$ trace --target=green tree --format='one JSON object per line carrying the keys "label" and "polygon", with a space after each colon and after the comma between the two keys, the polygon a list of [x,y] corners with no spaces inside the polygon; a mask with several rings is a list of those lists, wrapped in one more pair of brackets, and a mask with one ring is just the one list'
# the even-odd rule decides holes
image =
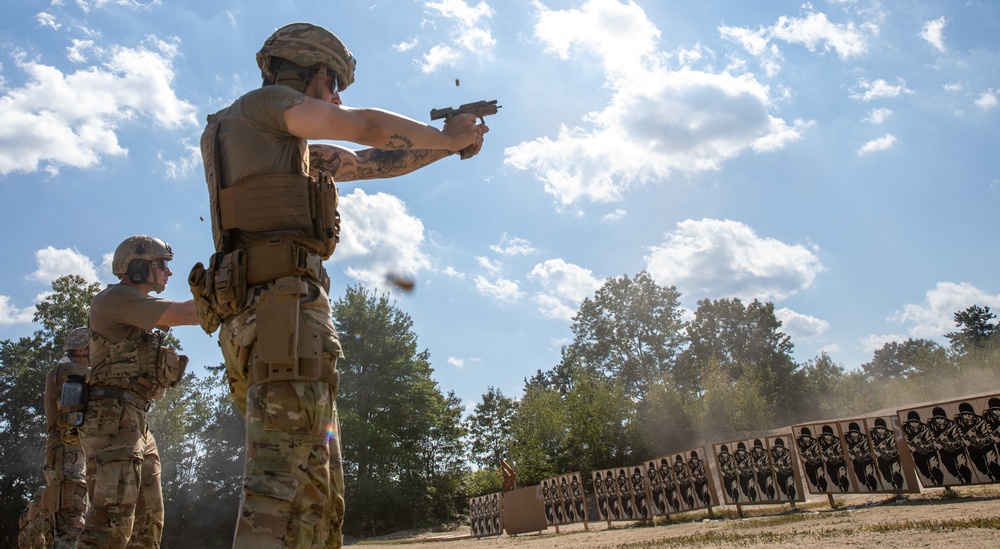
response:
{"label": "green tree", "polygon": [[790,354],[793,348],[790,337],[780,331],[781,323],[775,316],[773,303],[762,303],[756,299],[746,306],[738,298],[713,300],[700,300],[695,317],[687,326],[689,345],[682,354],[675,369],[675,378],[694,397],[700,396],[711,385],[718,389],[720,382],[737,384],[743,376],[752,373],[754,377],[747,384],[758,389],[760,398],[774,411],[776,417],[788,417],[801,403],[802,377]]}
{"label": "green tree", "polygon": [[513,461],[512,465],[517,473],[520,484],[526,486],[537,484],[542,480],[563,472],[559,470],[556,461],[565,448],[566,428],[567,423],[564,402],[558,390],[553,387],[537,383],[527,385],[512,423],[512,437],[511,454]]}
{"label": "green tree", "polygon": [[509,455],[511,439],[511,423],[516,411],[516,402],[511,398],[506,396],[497,388],[490,386],[467,420],[469,436],[469,454],[472,462],[484,468],[500,468],[500,461]]}
{"label": "green tree", "polygon": [[574,339],[569,350],[583,365],[618,380],[633,399],[642,400],[649,388],[668,374],[685,341],[679,301],[680,294],[675,287],[664,288],[657,285],[646,271],[641,271],[632,279],[626,275],[609,278],[593,297],[584,299],[572,325]]}
{"label": "green tree", "polygon": [[461,407],[454,395],[444,396],[433,379],[428,350],[418,351],[416,335],[412,332],[412,319],[393,305],[385,295],[378,296],[359,286],[347,287],[344,297],[333,303],[333,314],[346,357],[338,363],[341,375],[338,403],[343,435],[342,442],[347,501],[350,509],[350,518],[345,525],[346,533],[368,535],[421,526],[448,520],[457,512],[453,487],[459,486],[466,471],[461,446]]}
{"label": "green tree", "polygon": [[992,321],[995,317],[988,306],[982,307],[974,305],[962,311],[954,313],[954,320],[956,325],[961,330],[945,334],[951,345],[953,352],[960,355],[967,353],[971,350],[984,348],[998,332],[998,324]]}
{"label": "green tree", "polygon": [[901,342],[891,342],[884,344],[882,348],[876,350],[871,361],[862,365],[862,371],[871,380],[882,381],[900,378],[906,378],[921,374],[927,374],[947,365],[948,362],[945,349],[935,342],[925,339],[914,339],[910,338]]}
{"label": "green tree", "polygon": [[74,328],[86,325],[90,302],[100,290],[100,284],[88,282],[77,274],[57,278],[52,284],[52,291],[37,305],[33,320],[41,326],[31,337],[0,341],[0,526],[0,536],[7,540],[15,540],[17,533],[17,519],[37,486],[44,483],[41,473],[45,446],[44,381],[48,370],[63,356],[62,343],[68,332]]}

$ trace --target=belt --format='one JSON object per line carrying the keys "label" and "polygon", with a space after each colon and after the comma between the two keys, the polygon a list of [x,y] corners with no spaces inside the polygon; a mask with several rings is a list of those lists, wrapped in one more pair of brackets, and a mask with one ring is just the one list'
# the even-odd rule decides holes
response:
{"label": "belt", "polygon": [[323,260],[321,256],[311,251],[304,246],[287,237],[277,237],[269,240],[255,242],[244,249],[248,266],[247,275],[247,286],[251,287],[286,276],[308,276],[327,287],[329,286],[329,278],[323,266]]}
{"label": "belt", "polygon": [[119,387],[109,386],[100,386],[92,388],[88,391],[88,400],[111,398],[118,400],[120,402],[127,402],[148,413],[152,408],[152,401],[131,390]]}

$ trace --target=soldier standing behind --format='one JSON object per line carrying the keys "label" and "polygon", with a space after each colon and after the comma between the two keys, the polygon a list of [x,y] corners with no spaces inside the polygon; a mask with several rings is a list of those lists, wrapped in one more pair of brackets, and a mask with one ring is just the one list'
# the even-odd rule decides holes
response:
{"label": "soldier standing behind", "polygon": [[87,467],[77,428],[82,420],[86,380],[89,370],[89,330],[84,327],[69,331],[62,348],[67,354],[54,365],[47,374],[43,399],[46,419],[47,444],[43,472],[46,484],[36,495],[23,515],[18,545],[22,549],[49,548],[74,548],[83,528],[88,506]]}
{"label": "soldier standing behind", "polygon": [[172,273],[167,263],[174,257],[171,248],[163,240],[143,235],[126,238],[115,251],[112,262],[113,273],[121,281],[102,290],[92,301],[89,320],[91,331],[90,354],[92,366],[88,389],[88,402],[80,434],[87,456],[96,466],[93,497],[79,547],[117,548],[132,547],[159,547],[163,525],[163,501],[160,480],[160,462],[156,442],[146,422],[146,415],[153,402],[163,397],[166,388],[175,386],[183,376],[188,359],[161,343],[163,334],[154,333],[154,329],[199,323],[194,301],[177,302],[150,296],[151,292],[163,292]]}
{"label": "soldier standing behind", "polygon": [[[340,379],[335,362],[344,355],[331,316],[328,275],[323,265],[339,240],[336,182],[402,176],[465,148],[478,154],[486,128],[471,115],[451,117],[441,130],[388,111],[344,107],[339,96],[354,80],[355,59],[339,38],[320,26],[294,22],[275,31],[256,55],[264,84],[209,118],[201,143],[209,194],[215,254],[207,269],[199,263],[188,278],[207,332],[211,333],[222,324],[219,336],[233,398],[247,422],[244,487],[234,547],[341,547],[344,509],[339,429],[335,400]],[[373,148],[355,151],[335,145],[309,145],[307,139],[346,141]]]}

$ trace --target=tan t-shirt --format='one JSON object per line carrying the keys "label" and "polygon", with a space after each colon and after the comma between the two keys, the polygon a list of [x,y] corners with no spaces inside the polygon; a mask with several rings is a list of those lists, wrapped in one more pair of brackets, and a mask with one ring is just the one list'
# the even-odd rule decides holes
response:
{"label": "tan t-shirt", "polygon": [[[291,88],[281,85],[272,85],[253,90],[236,100],[232,105],[212,116],[220,118],[217,136],[223,188],[230,188],[237,182],[252,176],[271,174],[309,174],[308,142],[289,133],[284,118],[285,111],[301,100],[303,94]],[[252,242],[264,240],[271,236],[283,235],[303,237],[307,235],[302,230],[281,230],[253,233],[235,229],[232,233],[232,248],[242,248]]]}
{"label": "tan t-shirt", "polygon": [[[144,333],[154,330],[156,321],[160,318],[172,301],[148,295],[130,286],[123,284],[112,284],[95,296],[91,304],[89,323],[91,331],[105,338],[113,344],[125,340],[140,341]],[[102,343],[92,339],[90,343],[91,378],[100,378],[108,364],[109,349]]]}

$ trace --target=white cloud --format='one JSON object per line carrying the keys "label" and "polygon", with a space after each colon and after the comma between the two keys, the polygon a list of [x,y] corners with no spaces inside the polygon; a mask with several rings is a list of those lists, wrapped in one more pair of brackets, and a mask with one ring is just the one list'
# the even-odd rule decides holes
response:
{"label": "white cloud", "polygon": [[874,81],[868,81],[867,79],[861,78],[858,83],[852,89],[851,98],[865,102],[879,99],[896,98],[904,94],[913,94],[914,92],[906,87],[905,82],[899,78],[899,84],[894,85],[889,83],[883,79],[878,79]]}
{"label": "white cloud", "polygon": [[188,139],[183,139],[182,143],[184,154],[173,160],[165,157],[166,152],[160,151],[157,158],[164,164],[166,170],[166,174],[169,179],[181,179],[202,169],[203,158],[201,152],[200,146],[193,145]]}
{"label": "white cloud", "polygon": [[892,334],[880,335],[874,334],[857,339],[861,350],[867,353],[874,355],[874,352],[880,349],[889,343],[906,341],[907,336],[899,334]]}
{"label": "white cloud", "polygon": [[538,252],[528,240],[518,237],[508,237],[507,233],[504,233],[499,244],[490,246],[491,250],[503,256],[525,256],[534,255]]}
{"label": "white cloud", "polygon": [[426,74],[432,73],[445,66],[452,66],[461,57],[460,53],[446,45],[440,44],[431,48],[431,50],[422,56],[424,61],[421,67],[421,71]]}
{"label": "white cloud", "polygon": [[626,217],[627,211],[623,209],[619,208],[603,216],[602,220],[610,222],[616,221]]}
{"label": "white cloud", "polygon": [[573,264],[568,263],[561,259],[550,259],[537,265],[527,274],[528,278],[536,281],[542,286],[543,290],[535,295],[534,300],[539,306],[539,311],[547,317],[565,320],[571,320],[578,310],[580,304],[584,299],[593,295],[602,285],[603,281],[596,278],[590,270]]}
{"label": "white cloud", "polygon": [[998,92],[991,89],[982,93],[975,101],[976,106],[985,111],[988,111],[998,106]]}
{"label": "white cloud", "polygon": [[451,266],[447,266],[441,273],[452,278],[463,279],[465,278],[465,274],[456,270]]}
{"label": "white cloud", "polygon": [[120,126],[142,116],[167,129],[199,126],[195,106],[177,97],[171,87],[174,76],[172,60],[178,53],[178,41],[148,37],[143,45],[136,48],[116,46],[101,54],[101,62],[66,75],[57,68],[26,59],[24,54],[17,54],[18,65],[29,77],[24,87],[9,89],[0,98],[0,111],[4,112],[4,124],[0,125],[0,176],[16,171],[31,172],[41,169],[56,174],[60,166],[87,168],[99,165],[103,156],[124,156],[128,151],[119,144],[117,132]]}
{"label": "white cloud", "polygon": [[419,39],[415,38],[411,40],[403,42],[393,45],[393,48],[398,51],[403,52],[408,51],[416,47],[419,43]]}
{"label": "white cloud", "polygon": [[888,133],[883,136],[865,143],[857,151],[859,155],[864,155],[882,151],[889,149],[896,143],[897,139],[894,135]]}
{"label": "white cloud", "polygon": [[782,322],[782,327],[781,331],[790,336],[794,340],[807,340],[818,337],[824,333],[831,327],[827,321],[799,313],[787,308],[775,309],[775,317]]}
{"label": "white cloud", "polygon": [[73,249],[59,249],[49,246],[35,252],[37,267],[36,271],[27,276],[28,279],[34,280],[48,285],[59,277],[72,274],[80,275],[88,282],[100,282],[94,263],[88,257]]}
{"label": "white cloud", "polygon": [[482,267],[487,270],[493,274],[499,274],[502,270],[502,265],[500,262],[496,262],[487,257],[483,256],[476,256],[475,259],[478,265]]}
{"label": "white cloud", "polygon": [[885,120],[894,112],[890,109],[886,108],[878,108],[870,110],[868,117],[863,120],[873,123],[871,124],[879,125],[885,122]]}
{"label": "white cloud", "polygon": [[803,18],[780,17],[772,29],[773,36],[786,42],[803,44],[810,52],[834,50],[841,59],[847,59],[860,56],[867,52],[868,46],[866,37],[853,23],[841,24],[833,24],[824,13],[811,13]]}
{"label": "white cloud", "polygon": [[[447,44],[437,44],[422,56],[421,71],[426,74],[434,72],[443,67],[458,65],[466,54],[485,55],[495,46],[496,42],[487,24],[494,12],[484,0],[473,6],[462,0],[442,0],[437,2],[426,2],[424,6],[428,12],[444,19],[453,26],[449,38],[451,42]],[[398,50],[405,51],[402,47],[409,49],[417,45],[415,41],[397,46]]]}
{"label": "white cloud", "polygon": [[448,364],[459,368],[463,368],[469,363],[474,363],[483,361],[482,359],[475,357],[468,358],[448,357],[447,362]]}
{"label": "white cloud", "polygon": [[920,36],[940,51],[945,51],[943,31],[947,23],[946,18],[942,16],[937,19],[925,22],[922,29]]}
{"label": "white cloud", "polygon": [[62,25],[56,21],[56,19],[54,15],[44,12],[39,12],[36,16],[36,20],[41,27],[49,27],[57,31]]}
{"label": "white cloud", "polygon": [[502,278],[498,278],[492,282],[480,275],[475,278],[476,287],[481,295],[492,298],[500,302],[507,303],[515,303],[523,297],[523,293],[519,288],[518,282]]}
{"label": "white cloud", "polygon": [[618,201],[631,186],[664,181],[675,171],[694,173],[720,169],[724,161],[749,151],[760,152],[773,151],[798,138],[811,123],[799,121],[789,123],[770,114],[769,88],[748,74],[710,73],[683,66],[673,71],[665,65],[669,56],[655,49],[659,33],[635,3],[622,4],[612,0],[588,0],[580,10],[550,11],[543,8],[534,32],[547,49],[566,59],[572,54],[597,55],[607,74],[607,86],[615,90],[610,103],[601,111],[590,113],[576,126],[562,125],[556,138],[540,137],[505,149],[505,164],[519,170],[532,170],[561,206],[583,199],[600,202]]}
{"label": "white cloud", "polygon": [[36,310],[34,306],[23,309],[19,309],[11,304],[9,296],[4,295],[0,295],[0,325],[31,323]]}
{"label": "white cloud", "polygon": [[956,331],[957,327],[954,322],[954,314],[973,305],[987,306],[993,309],[1000,309],[1000,295],[991,295],[968,283],[940,282],[931,290],[926,293],[923,303],[905,305],[902,310],[894,313],[889,319],[909,326],[908,337],[933,339],[942,337],[946,333]]}
{"label": "white cloud", "polygon": [[384,278],[389,273],[412,276],[430,267],[430,260],[421,249],[424,239],[424,227],[421,221],[407,213],[405,204],[397,197],[382,192],[370,195],[356,188],[351,194],[340,197],[341,231],[341,241],[332,261],[337,265],[341,265],[349,276],[368,286],[391,290],[393,286],[385,283]]}
{"label": "white cloud", "polygon": [[749,300],[756,298],[767,301],[781,300],[811,286],[817,275],[825,269],[812,249],[802,245],[792,245],[770,238],[759,237],[748,225],[732,220],[703,219],[678,222],[676,230],[666,235],[664,244],[650,248],[650,252],[645,258],[648,272],[660,285],[675,285],[684,297],[691,299],[715,299],[733,297]]}

